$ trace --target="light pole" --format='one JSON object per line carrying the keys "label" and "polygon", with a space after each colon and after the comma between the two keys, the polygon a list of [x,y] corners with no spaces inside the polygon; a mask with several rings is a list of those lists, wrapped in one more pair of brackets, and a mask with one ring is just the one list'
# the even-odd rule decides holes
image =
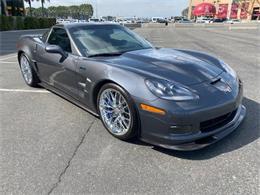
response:
{"label": "light pole", "polygon": [[230,19],[231,12],[233,0],[230,0],[228,5],[228,9],[227,18]]}
{"label": "light pole", "polygon": [[218,14],[219,8],[219,4],[220,0],[216,0],[215,2],[214,0],[214,4],[216,8],[216,16]]}
{"label": "light pole", "polygon": [[189,3],[188,17],[189,21],[191,19],[192,9],[192,0],[190,0]]}

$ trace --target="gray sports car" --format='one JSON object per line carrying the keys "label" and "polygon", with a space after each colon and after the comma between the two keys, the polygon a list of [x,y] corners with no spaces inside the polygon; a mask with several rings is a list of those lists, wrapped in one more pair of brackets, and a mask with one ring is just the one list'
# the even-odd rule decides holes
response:
{"label": "gray sports car", "polygon": [[179,150],[193,150],[205,147],[221,139],[236,129],[245,117],[247,109],[242,105],[243,91],[242,83],[235,72],[224,62],[207,54],[196,51],[154,47],[147,41],[125,27],[115,24],[92,24],[76,24],[56,25],[41,36],[29,35],[21,37],[17,44],[18,52],[18,58],[22,74],[26,83],[32,87],[40,85],[58,94],[95,115],[99,116],[108,132],[122,140],[126,140],[137,137],[146,142],[162,147]]}

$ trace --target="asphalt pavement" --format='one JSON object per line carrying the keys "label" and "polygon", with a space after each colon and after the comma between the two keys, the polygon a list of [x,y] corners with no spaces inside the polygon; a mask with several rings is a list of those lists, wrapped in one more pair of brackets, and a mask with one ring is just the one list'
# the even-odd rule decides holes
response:
{"label": "asphalt pavement", "polygon": [[205,29],[163,27],[159,28],[139,28],[134,30],[157,46],[187,49],[207,52],[222,59],[237,71],[244,83],[244,104],[247,108],[247,117],[241,126],[233,133],[219,142],[207,148],[193,152],[182,152],[167,150],[144,143],[140,141],[124,142],[113,138],[103,127],[99,119],[62,98],[42,88],[31,88],[26,86],[19,71],[15,49],[16,40],[22,34],[39,33],[35,31],[11,32],[1,32],[0,61],[0,170],[0,194],[59,194],[63,193],[74,194],[219,194],[259,194],[259,158],[259,142],[260,128],[259,124],[260,112],[260,33],[259,29],[240,29],[235,30],[221,29]]}

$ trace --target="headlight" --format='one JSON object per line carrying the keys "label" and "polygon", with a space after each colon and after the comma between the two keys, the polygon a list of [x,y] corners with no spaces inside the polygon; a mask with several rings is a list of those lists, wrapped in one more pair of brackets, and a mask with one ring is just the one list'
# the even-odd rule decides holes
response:
{"label": "headlight", "polygon": [[225,71],[231,75],[232,77],[236,78],[237,76],[236,72],[228,65],[223,61],[220,61],[220,62],[222,66],[225,70]]}
{"label": "headlight", "polygon": [[200,97],[194,93],[186,87],[179,84],[170,82],[165,80],[153,79],[147,79],[145,82],[150,91],[155,95],[160,98],[168,100],[182,101],[187,100],[192,100],[197,99]]}

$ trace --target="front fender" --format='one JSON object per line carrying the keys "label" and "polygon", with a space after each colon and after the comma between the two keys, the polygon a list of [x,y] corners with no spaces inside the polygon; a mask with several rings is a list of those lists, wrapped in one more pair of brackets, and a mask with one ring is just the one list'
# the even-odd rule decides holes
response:
{"label": "front fender", "polygon": [[18,57],[18,61],[19,59],[19,54],[24,53],[29,57],[31,61],[35,61],[36,59],[35,60],[35,55],[33,51],[36,49],[36,43],[34,43],[34,42],[31,38],[27,37],[21,37],[17,43]]}
{"label": "front fender", "polygon": [[87,62],[86,67],[86,80],[86,89],[88,92],[89,98],[88,96],[89,101],[91,98],[93,100],[89,103],[94,107],[95,103],[93,98],[92,98],[96,92],[97,88],[101,88],[100,83],[107,83],[103,81],[112,82],[113,82],[117,84],[127,91],[130,95],[134,97],[139,99],[143,99],[147,101],[152,101],[156,99],[157,99],[157,97],[151,93],[149,89],[146,87],[145,82],[144,82],[146,78],[134,72],[127,70],[125,70],[122,66],[112,65],[95,61],[91,61],[93,62]]}

